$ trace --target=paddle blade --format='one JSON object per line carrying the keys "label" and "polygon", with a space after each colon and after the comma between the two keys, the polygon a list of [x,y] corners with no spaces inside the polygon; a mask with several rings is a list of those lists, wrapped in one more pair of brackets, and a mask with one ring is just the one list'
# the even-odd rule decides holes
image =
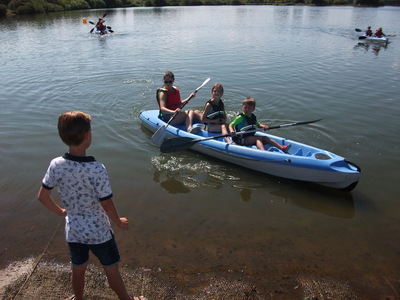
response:
{"label": "paddle blade", "polygon": [[164,125],[158,129],[153,135],[151,138],[152,143],[157,146],[159,147],[163,142],[165,138],[166,132],[166,126],[168,125]]}
{"label": "paddle blade", "polygon": [[90,33],[94,33],[93,32],[95,28],[92,28],[90,31]]}
{"label": "paddle blade", "polygon": [[318,119],[310,121],[303,121],[294,123],[294,124],[293,126],[297,125],[301,125],[314,123],[322,120],[322,118],[320,119]]}
{"label": "paddle blade", "polygon": [[362,40],[368,38],[365,36],[359,36],[359,39]]}
{"label": "paddle blade", "polygon": [[211,78],[207,78],[203,83],[202,85],[198,87],[195,91],[196,94],[198,90],[199,90],[210,81]]}
{"label": "paddle blade", "polygon": [[96,24],[92,21],[89,21],[90,24],[94,25]]}
{"label": "paddle blade", "polygon": [[362,30],[357,28],[354,30],[357,32],[362,32]]}
{"label": "paddle blade", "polygon": [[323,119],[318,119],[316,120],[308,121],[304,121],[292,123],[279,125],[277,126],[273,126],[269,127],[268,131],[269,130],[283,128],[288,127],[300,125],[302,125],[314,123],[319,121]]}
{"label": "paddle blade", "polygon": [[181,151],[189,149],[194,144],[199,140],[195,140],[192,138],[185,137],[181,137],[179,138],[174,138],[166,140],[162,143],[160,147],[160,151],[163,153],[169,153]]}

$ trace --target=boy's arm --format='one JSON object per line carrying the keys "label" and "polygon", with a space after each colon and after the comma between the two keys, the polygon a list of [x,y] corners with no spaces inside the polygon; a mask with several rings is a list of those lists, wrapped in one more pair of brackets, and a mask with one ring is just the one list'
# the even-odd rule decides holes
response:
{"label": "boy's arm", "polygon": [[66,210],[62,208],[55,202],[51,196],[51,190],[47,189],[42,186],[39,191],[38,194],[38,200],[48,209],[56,214],[60,216],[65,216],[66,214]]}
{"label": "boy's arm", "polygon": [[234,120],[230,123],[228,127],[229,127],[229,130],[232,136],[235,136],[236,135],[236,131],[234,127],[234,126],[238,125],[241,121],[242,117],[239,115],[237,116],[236,116]]}
{"label": "boy's arm", "polygon": [[100,201],[100,202],[103,208],[107,214],[110,219],[119,227],[124,230],[128,230],[129,228],[128,221],[126,218],[122,217],[120,218],[117,211],[115,206],[111,198],[106,200]]}
{"label": "boy's arm", "polygon": [[269,126],[264,124],[260,123],[257,121],[256,127],[257,126],[261,128],[265,131],[269,129]]}

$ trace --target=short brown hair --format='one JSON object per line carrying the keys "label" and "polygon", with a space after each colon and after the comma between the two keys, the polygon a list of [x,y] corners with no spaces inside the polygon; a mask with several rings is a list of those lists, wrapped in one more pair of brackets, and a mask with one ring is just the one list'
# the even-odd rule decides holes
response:
{"label": "short brown hair", "polygon": [[254,98],[248,97],[244,99],[242,105],[246,105],[245,104],[253,107],[254,109],[256,105],[256,102]]}
{"label": "short brown hair", "polygon": [[58,127],[59,135],[62,140],[66,145],[71,146],[75,146],[80,145],[83,141],[86,133],[91,130],[91,117],[89,114],[78,111],[71,111],[63,113],[59,116],[58,123]]}

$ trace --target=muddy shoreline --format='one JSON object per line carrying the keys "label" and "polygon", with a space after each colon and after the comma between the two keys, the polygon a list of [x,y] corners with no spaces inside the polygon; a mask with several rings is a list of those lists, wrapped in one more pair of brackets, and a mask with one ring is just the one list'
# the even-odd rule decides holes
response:
{"label": "muddy shoreline", "polygon": [[[377,299],[369,290],[340,279],[318,274],[278,274],[264,275],[230,271],[225,272],[195,273],[181,272],[177,270],[155,270],[139,268],[133,269],[121,265],[121,271],[129,291],[133,295],[138,296],[143,295],[149,299],[269,299]],[[23,261],[13,262],[6,268],[0,271],[0,293],[1,299],[67,299],[73,294],[70,282],[70,266],[53,262],[37,261],[33,259]],[[86,299],[117,299],[108,286],[105,275],[98,266],[90,264],[87,271],[85,293]],[[379,299],[398,299],[394,289],[391,294],[380,293]]]}

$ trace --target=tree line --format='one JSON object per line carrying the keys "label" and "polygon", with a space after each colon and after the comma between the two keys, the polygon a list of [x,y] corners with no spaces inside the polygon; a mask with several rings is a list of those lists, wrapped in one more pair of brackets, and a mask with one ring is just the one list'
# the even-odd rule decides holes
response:
{"label": "tree line", "polygon": [[0,17],[15,14],[33,14],[86,9],[111,8],[130,7],[149,7],[172,6],[226,5],[313,5],[320,6],[339,5],[362,6],[370,6],[375,7],[388,5],[391,6],[400,6],[400,0],[0,0]]}

